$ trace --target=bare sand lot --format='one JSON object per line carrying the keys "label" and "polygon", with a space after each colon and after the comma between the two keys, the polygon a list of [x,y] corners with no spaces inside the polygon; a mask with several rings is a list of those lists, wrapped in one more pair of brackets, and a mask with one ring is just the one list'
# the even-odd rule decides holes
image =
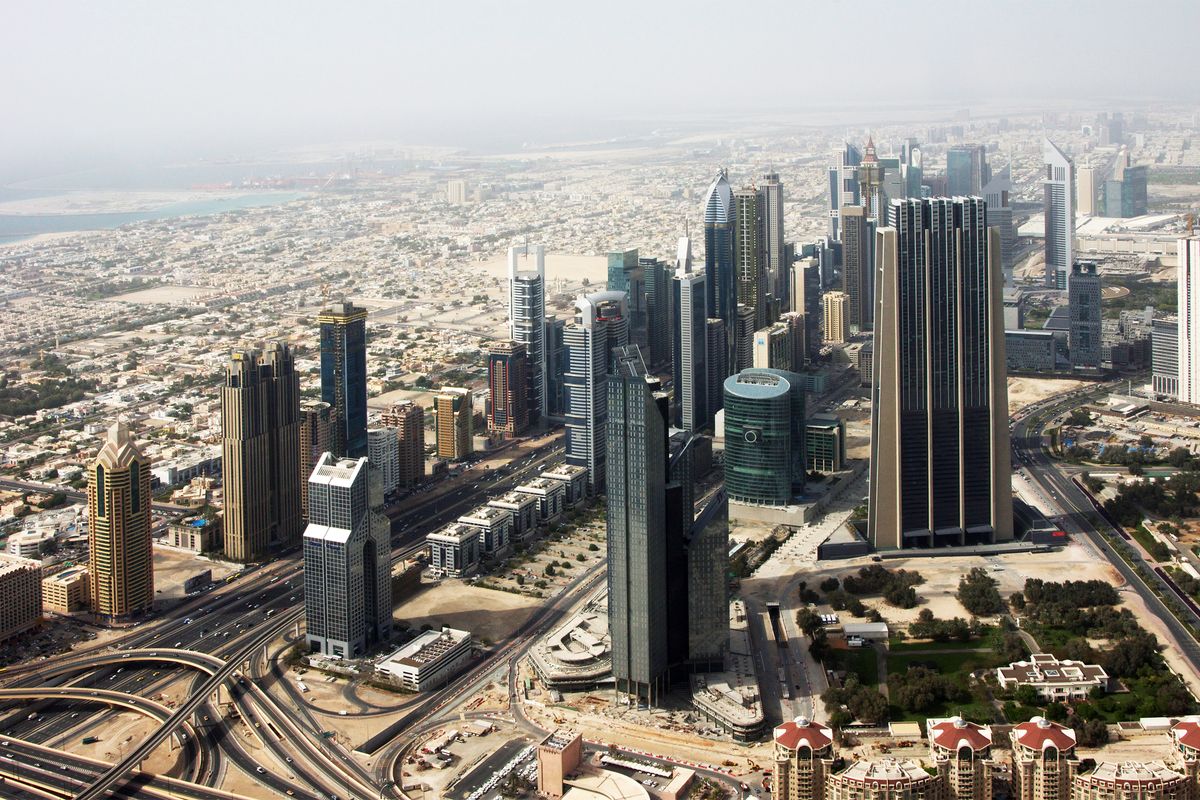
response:
{"label": "bare sand lot", "polygon": [[427,623],[435,627],[446,626],[472,632],[477,640],[497,641],[506,638],[530,617],[542,601],[520,595],[478,587],[457,579],[445,579],[440,583],[424,589],[398,607],[394,613],[395,617],[417,627]]}
{"label": "bare sand lot", "polygon": [[194,300],[199,300],[217,293],[218,289],[173,285],[163,285],[111,297],[109,300],[117,302],[151,304],[176,304]]}
{"label": "bare sand lot", "polygon": [[[564,281],[570,285],[578,286],[585,277],[590,281],[590,289],[599,290],[603,288],[607,280],[607,258],[602,256],[565,255],[547,253],[545,257],[546,279],[549,287],[547,294],[551,293],[555,281]],[[507,279],[507,254],[473,268],[481,272],[486,273],[495,277]],[[523,270],[534,270],[536,265],[529,259],[523,259],[519,267]]]}
{"label": "bare sand lot", "polygon": [[1063,378],[1008,377],[1008,388],[1009,412],[1013,413],[1022,407],[1071,390],[1091,381]]}

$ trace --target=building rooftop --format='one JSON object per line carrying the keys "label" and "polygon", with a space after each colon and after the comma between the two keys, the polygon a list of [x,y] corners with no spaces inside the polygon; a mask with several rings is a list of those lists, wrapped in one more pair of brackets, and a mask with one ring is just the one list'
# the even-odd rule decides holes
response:
{"label": "building rooftop", "polygon": [[862,760],[856,761],[835,777],[851,781],[866,781],[899,783],[934,780],[936,779],[913,761],[887,758],[878,760]]}
{"label": "building rooftop", "polygon": [[1060,660],[1051,654],[1032,654],[1027,661],[1012,662],[1008,667],[999,667],[996,672],[1002,681],[1015,681],[1021,684],[1073,684],[1081,682],[1098,682],[1107,681],[1108,675],[1100,665],[1089,665],[1082,662],[1069,660]]}
{"label": "building rooftop", "polygon": [[580,734],[567,730],[559,729],[547,735],[538,746],[541,748],[551,750],[555,752],[561,752],[575,740],[580,738]]}
{"label": "building rooftop", "polygon": [[798,750],[801,746],[806,746],[815,752],[819,751],[832,744],[832,729],[803,717],[798,717],[794,720],[784,723],[774,729],[773,736],[776,743],[793,750]]}
{"label": "building rooftop", "polygon": [[419,667],[438,661],[463,642],[471,638],[471,632],[446,627],[439,631],[433,630],[424,632],[380,662],[380,666],[387,664],[400,664],[413,667]]}
{"label": "building rooftop", "polygon": [[458,521],[465,524],[482,525],[489,526],[497,522],[502,522],[508,519],[508,513],[506,510],[485,504],[477,507],[471,511],[459,517]]}
{"label": "building rooftop", "polygon": [[943,749],[956,752],[965,746],[976,752],[989,748],[992,744],[992,732],[990,726],[985,726],[964,720],[960,716],[947,719],[928,719],[927,724],[928,737],[932,746]]}
{"label": "building rooftop", "polygon": [[1040,751],[1049,748],[1056,748],[1060,750],[1066,750],[1073,749],[1076,744],[1076,735],[1073,729],[1045,719],[1039,716],[1013,727],[1010,734],[1013,741],[1027,748]]}
{"label": "building rooftop", "polygon": [[449,524],[438,530],[427,535],[426,539],[435,541],[459,544],[472,537],[477,537],[481,534],[478,528],[458,522]]}
{"label": "building rooftop", "polygon": [[321,484],[342,487],[349,487],[353,485],[360,471],[367,466],[367,457],[355,459],[347,458],[337,459],[330,453],[324,453],[308,480],[309,484]]}
{"label": "building rooftop", "polygon": [[1093,770],[1078,776],[1081,780],[1107,783],[1116,785],[1133,784],[1151,784],[1184,780],[1184,776],[1167,767],[1162,761],[1142,762],[1127,761],[1123,762],[1098,762]]}
{"label": "building rooftop", "polygon": [[57,583],[67,583],[87,575],[87,566],[75,566],[46,577],[45,580]]}

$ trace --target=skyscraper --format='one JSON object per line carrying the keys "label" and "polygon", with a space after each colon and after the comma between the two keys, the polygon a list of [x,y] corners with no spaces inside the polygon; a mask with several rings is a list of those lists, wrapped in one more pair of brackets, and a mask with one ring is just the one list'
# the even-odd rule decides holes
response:
{"label": "skyscraper", "polygon": [[842,292],[847,296],[847,307],[848,331],[863,332],[870,330],[873,314],[872,294],[873,290],[873,267],[872,250],[874,223],[868,219],[865,208],[858,206],[849,206],[842,209],[841,217],[842,239]]}
{"label": "skyscraper", "polygon": [[154,582],[151,535],[153,524],[151,509],[151,463],[141,452],[131,438],[126,423],[118,421],[109,428],[104,445],[88,471],[88,496],[89,582],[93,613],[111,622],[130,618],[153,610]]}
{"label": "skyscraper", "polygon": [[1089,261],[1078,261],[1073,265],[1068,287],[1068,304],[1070,323],[1068,334],[1068,345],[1072,368],[1099,369],[1101,362],[1102,323],[1101,314],[1101,282],[1096,263]]}
{"label": "skyscraper", "polygon": [[860,205],[858,167],[862,160],[862,152],[852,144],[845,143],[843,149],[835,155],[834,163],[829,169],[829,237],[836,241],[840,241],[840,209],[845,206]]}
{"label": "skyscraper", "polygon": [[1016,244],[1016,231],[1013,221],[1013,211],[1010,200],[1012,189],[1011,166],[1007,165],[1002,169],[995,173],[982,189],[982,195],[987,205],[988,227],[995,227],[999,230],[1001,246],[1001,265],[1004,270],[1013,269]]}
{"label": "skyscraper", "polygon": [[434,407],[437,454],[439,458],[450,460],[461,460],[473,453],[473,394],[470,388],[443,387],[434,397]]}
{"label": "skyscraper", "polygon": [[319,314],[321,355],[321,399],[331,405],[338,417],[333,453],[357,458],[366,454],[367,400],[366,337],[367,310],[344,300]]}
{"label": "skyscraper", "polygon": [[1148,200],[1147,193],[1148,165],[1133,166],[1129,151],[1123,147],[1115,160],[1112,176],[1104,183],[1101,215],[1110,217],[1125,218],[1146,215]]}
{"label": "skyscraper", "polygon": [[798,375],[784,370],[766,369],[748,369],[727,378],[724,384],[725,440],[725,470],[726,490],[730,500],[752,505],[782,506],[790,504],[797,493],[804,490],[806,479],[806,420],[804,391]]}
{"label": "skyscraper", "polygon": [[755,332],[752,366],[756,368],[788,370],[793,370],[793,327],[782,319],[765,328]]}
{"label": "skyscraper", "polygon": [[381,416],[381,424],[397,429],[398,461],[398,488],[403,489],[411,488],[420,484],[424,478],[424,409],[411,401],[402,401],[383,412]]}
{"label": "skyscraper", "polygon": [[529,383],[527,373],[528,369],[525,346],[515,341],[493,343],[488,352],[488,378],[491,402],[487,420],[489,433],[497,433],[510,438],[523,434],[528,426],[527,395]]}
{"label": "skyscraper", "polygon": [[753,363],[753,347],[755,327],[755,313],[753,308],[739,303],[737,310],[736,324],[734,329],[735,341],[733,350],[734,366],[738,371],[751,367]]}
{"label": "skyscraper", "polygon": [[1188,236],[1178,240],[1177,246],[1178,268],[1177,293],[1178,325],[1178,398],[1180,402],[1200,404],[1200,236]]}
{"label": "skyscraper", "polygon": [[399,447],[397,429],[387,426],[368,429],[368,460],[370,468],[378,474],[382,492],[385,497],[396,493],[399,483]]}
{"label": "skyscraper", "polygon": [[690,239],[682,236],[678,244],[675,275],[673,281],[673,314],[676,324],[673,334],[674,341],[673,378],[676,403],[674,420],[677,426],[688,431],[699,431],[710,424],[708,397],[707,305],[707,288],[705,275],[693,272]]}
{"label": "skyscraper", "polygon": [[859,190],[859,204],[863,207],[868,218],[876,221],[880,224],[885,224],[886,200],[883,190],[884,180],[884,168],[877,157],[873,139],[869,138],[860,164],[858,168]]}
{"label": "skyscraper", "polygon": [[1152,387],[1156,396],[1171,399],[1177,398],[1179,391],[1179,340],[1179,322],[1177,318],[1153,319],[1152,324],[1151,344],[1152,350]]}
{"label": "skyscraper", "polygon": [[546,393],[544,403],[547,415],[560,416],[564,414],[564,377],[567,371],[567,352],[564,341],[565,320],[557,317],[546,317],[544,327],[546,378]]}
{"label": "skyscraper", "polygon": [[822,295],[824,326],[824,340],[831,343],[845,343],[850,335],[849,313],[850,305],[848,296],[844,292],[830,291]]}
{"label": "skyscraper", "polygon": [[734,230],[736,213],[732,190],[728,182],[726,170],[721,169],[709,188],[704,202],[705,275],[708,292],[708,318],[722,318],[727,328],[727,341],[732,341],[736,315],[737,296],[734,242],[735,238]]}
{"label": "skyscraper", "polygon": [[641,258],[640,263],[643,271],[646,291],[647,323],[647,338],[648,348],[643,350],[649,365],[654,368],[666,367],[671,362],[673,330],[673,286],[672,279],[676,269],[673,265],[656,258]]}
{"label": "skyscraper", "polygon": [[1048,138],[1044,140],[1044,154],[1045,172],[1043,181],[1045,232],[1045,282],[1047,287],[1066,290],[1068,277],[1074,260],[1075,210],[1075,169],[1072,160]]}
{"label": "skyscraper", "polygon": [[667,430],[656,395],[657,381],[647,375],[636,345],[615,349],[613,373],[607,378],[609,451],[606,464],[608,505],[607,530],[609,631],[612,643],[612,667],[617,691],[643,698],[652,705],[667,689],[669,664],[668,639],[666,464]]}
{"label": "skyscraper", "polygon": [[608,291],[616,291],[625,292],[626,297],[629,332],[629,342],[635,344],[644,349],[648,346],[647,333],[647,302],[645,286],[645,274],[637,248],[608,252]]}
{"label": "skyscraper", "polygon": [[299,384],[291,347],[278,343],[263,351],[233,351],[227,365],[221,395],[223,480],[225,495],[224,532],[225,556],[236,561],[249,562],[264,559],[271,549],[297,546],[303,526],[300,466],[303,460],[300,444],[300,415]]}
{"label": "skyscraper", "polygon": [[576,298],[576,317],[564,330],[564,343],[567,350],[567,371],[564,377],[564,408],[566,416],[565,460],[568,464],[585,467],[588,471],[588,489],[593,495],[604,492],[607,422],[608,418],[606,381],[613,351],[629,343],[625,292],[602,292]]}
{"label": "skyscraper", "polygon": [[330,403],[310,400],[301,402],[299,422],[299,466],[298,481],[300,489],[301,515],[307,522],[307,499],[308,479],[321,455],[330,450],[334,433],[335,419]]}
{"label": "skyscraper", "polygon": [[[545,306],[545,278],[544,247],[540,245],[509,247],[508,255],[510,339],[525,345],[528,370],[527,408],[531,424],[551,412],[548,402],[548,365],[547,328]],[[522,270],[520,257],[525,257],[534,255],[535,265],[534,270]]]}
{"label": "skyscraper", "polygon": [[983,188],[991,179],[990,168],[987,161],[985,145],[963,145],[951,147],[947,150],[947,188],[949,196],[980,196]]}
{"label": "skyscraper", "polygon": [[783,188],[778,173],[770,172],[761,176],[759,188],[761,196],[764,242],[763,247],[765,273],[767,277],[767,290],[787,309],[789,299],[787,295],[790,274],[790,262],[785,257],[785,250]]}
{"label": "skyscraper", "polygon": [[707,404],[710,420],[723,408],[723,382],[729,371],[728,363],[727,328],[723,320],[710,318],[706,322],[706,346],[708,362],[707,387],[708,385]]}
{"label": "skyscraper", "polygon": [[371,476],[366,458],[337,460],[329,452],[322,456],[309,480],[310,521],[303,535],[306,642],[311,651],[343,658],[358,658],[374,645],[387,642],[391,635],[392,613],[390,578],[390,523],[377,509],[383,500],[378,476]]}
{"label": "skyscraper", "polygon": [[978,197],[892,202],[891,215],[898,225],[881,229],[877,235],[876,306],[868,535],[876,549],[1009,540],[1013,537],[1009,432],[998,233],[986,229],[985,204]]}
{"label": "skyscraper", "polygon": [[767,321],[767,292],[763,233],[764,229],[762,196],[759,190],[753,187],[745,187],[734,191],[735,221],[734,250],[736,282],[735,292],[736,302],[753,311],[753,330],[764,327]]}

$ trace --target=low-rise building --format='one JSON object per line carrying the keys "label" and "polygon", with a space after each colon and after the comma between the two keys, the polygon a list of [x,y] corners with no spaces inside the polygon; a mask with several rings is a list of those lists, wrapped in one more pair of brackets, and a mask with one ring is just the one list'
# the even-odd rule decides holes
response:
{"label": "low-rise building", "polygon": [[480,534],[481,548],[483,554],[493,558],[502,558],[508,553],[512,518],[508,510],[488,504],[481,506],[458,518],[459,523],[478,530]]}
{"label": "low-rise building", "polygon": [[827,777],[825,800],[914,800],[943,800],[945,796],[945,782],[940,776],[930,774],[913,761],[887,758],[873,761],[856,761],[841,772]]}
{"label": "low-rise building", "polygon": [[834,414],[819,413],[811,415],[806,424],[806,468],[810,471],[830,473],[842,471],[845,464],[846,438],[844,422]]}
{"label": "low-rise building", "polygon": [[560,798],[564,793],[564,779],[578,769],[583,757],[582,738],[580,734],[560,729],[547,735],[537,746],[537,794],[550,798]]}
{"label": "low-rise building", "polygon": [[223,544],[220,519],[205,517],[191,517],[169,523],[166,539],[166,543],[171,546],[197,553],[215,552],[222,549]]}
{"label": "low-rise building", "polygon": [[1097,762],[1091,770],[1076,775],[1072,783],[1071,800],[1176,800],[1189,800],[1192,796],[1193,781],[1186,776],[1169,768],[1161,761],[1147,762]]}
{"label": "low-rise building", "polygon": [[24,530],[11,535],[7,541],[6,550],[8,554],[22,558],[40,560],[43,543],[54,539],[54,530]]}
{"label": "low-rise building", "polygon": [[0,641],[4,641],[37,625],[42,616],[42,565],[37,561],[0,553]]}
{"label": "low-rise building", "polygon": [[1093,688],[1107,689],[1109,677],[1100,665],[1089,665],[1078,661],[1060,660],[1051,654],[1032,654],[1028,660],[1011,663],[1008,667],[997,668],[997,675],[1001,688],[1007,689],[1031,685],[1042,699],[1050,702],[1086,699]]}
{"label": "low-rise building", "polygon": [[408,691],[423,692],[441,687],[457,674],[470,659],[472,647],[472,636],[470,632],[444,627],[439,631],[430,630],[424,632],[377,664],[376,669],[379,674],[395,681]]}
{"label": "low-rise building", "polygon": [[537,529],[539,518],[539,500],[534,495],[513,490],[489,501],[487,505],[504,511],[509,514],[511,537],[524,539],[532,535]]}
{"label": "low-rise building", "polygon": [[436,573],[446,577],[462,577],[472,574],[478,569],[480,557],[480,529],[456,522],[426,536],[426,541],[430,551],[430,565]]}
{"label": "low-rise building", "polygon": [[1005,356],[1008,370],[1014,372],[1054,372],[1057,365],[1056,354],[1057,350],[1055,333],[1048,330],[1020,330],[1005,330]]}
{"label": "low-rise building", "polygon": [[70,614],[85,610],[90,605],[88,571],[85,566],[76,566],[58,572],[42,579],[43,609],[47,613]]}
{"label": "low-rise building", "polygon": [[587,497],[587,468],[582,466],[564,463],[541,473],[539,477],[563,483],[565,491],[564,502],[567,507],[575,507],[583,504]]}
{"label": "low-rise building", "polygon": [[564,482],[548,479],[541,476],[516,487],[514,491],[534,497],[537,501],[537,515],[539,524],[548,525],[556,520],[563,512],[565,504],[566,488]]}

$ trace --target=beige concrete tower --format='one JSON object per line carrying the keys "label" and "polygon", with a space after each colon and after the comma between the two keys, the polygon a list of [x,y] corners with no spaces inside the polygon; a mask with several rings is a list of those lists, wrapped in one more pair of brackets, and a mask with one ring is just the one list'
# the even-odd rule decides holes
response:
{"label": "beige concrete tower", "polygon": [[404,401],[392,406],[381,414],[381,423],[388,427],[396,428],[399,448],[398,486],[402,489],[415,487],[424,481],[424,411],[422,407],[410,401]]}
{"label": "beige concrete tower", "polygon": [[329,403],[310,400],[301,403],[299,428],[300,432],[299,465],[302,516],[307,520],[308,479],[323,453],[332,450],[336,421],[336,414]]}
{"label": "beige concrete tower", "polygon": [[434,407],[438,458],[457,460],[465,458],[472,453],[473,419],[473,392],[467,388],[446,387],[434,396]]}
{"label": "beige concrete tower", "polygon": [[88,473],[89,525],[89,580],[94,613],[110,622],[127,619],[153,610],[154,588],[151,537],[151,463],[135,445],[124,422],[117,422],[108,431],[106,441]]}
{"label": "beige concrete tower", "polygon": [[845,343],[850,334],[849,298],[845,293],[838,291],[829,291],[822,296],[824,323],[824,340],[831,343]]}

